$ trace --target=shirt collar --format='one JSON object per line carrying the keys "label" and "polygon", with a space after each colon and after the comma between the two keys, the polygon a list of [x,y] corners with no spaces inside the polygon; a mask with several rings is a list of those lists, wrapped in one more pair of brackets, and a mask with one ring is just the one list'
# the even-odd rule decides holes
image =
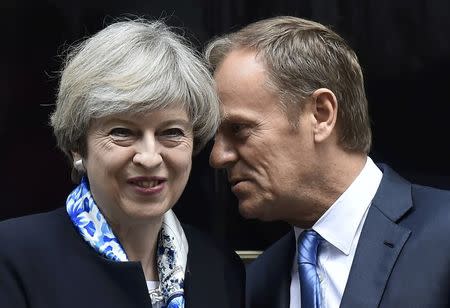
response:
{"label": "shirt collar", "polygon": [[[331,206],[319,219],[312,228],[324,238],[329,243],[337,248],[346,255],[349,255],[351,247],[357,233],[358,228],[364,217],[369,207],[381,181],[382,173],[380,170],[368,156],[365,165],[361,172],[347,189]],[[296,240],[303,229],[294,226]]]}

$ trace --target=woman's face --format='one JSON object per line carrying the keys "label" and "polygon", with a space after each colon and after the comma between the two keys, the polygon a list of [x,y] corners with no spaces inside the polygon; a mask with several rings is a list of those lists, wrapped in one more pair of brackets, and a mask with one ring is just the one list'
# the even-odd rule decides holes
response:
{"label": "woman's face", "polygon": [[111,224],[126,224],[147,223],[153,221],[160,221],[163,214],[174,206],[184,189],[190,173],[193,144],[193,138],[192,125],[186,112],[179,108],[168,108],[164,110],[158,110],[141,115],[119,115],[94,120],[89,128],[87,136],[87,155],[84,159],[84,164],[89,181],[92,195],[98,206]]}

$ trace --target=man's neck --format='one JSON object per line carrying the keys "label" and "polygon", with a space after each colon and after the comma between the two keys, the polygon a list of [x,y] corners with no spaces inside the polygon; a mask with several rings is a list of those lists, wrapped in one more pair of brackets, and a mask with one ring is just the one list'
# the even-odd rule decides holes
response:
{"label": "man's neck", "polygon": [[290,211],[287,216],[287,222],[293,225],[304,229],[311,228],[314,224],[349,187],[361,172],[365,165],[367,159],[367,155],[359,153],[351,153],[345,152],[343,153],[334,153],[332,158],[325,159],[322,161],[329,162],[318,167],[316,181],[313,185],[310,185],[308,190],[303,192],[303,200],[297,204],[290,207]]}

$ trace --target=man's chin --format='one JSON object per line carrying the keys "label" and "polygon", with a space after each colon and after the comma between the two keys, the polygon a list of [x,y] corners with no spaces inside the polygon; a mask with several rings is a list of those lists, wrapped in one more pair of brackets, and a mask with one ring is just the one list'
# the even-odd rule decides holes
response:
{"label": "man's chin", "polygon": [[239,207],[239,211],[240,215],[246,219],[254,219],[256,218],[252,211],[250,211],[240,206]]}
{"label": "man's chin", "polygon": [[273,220],[269,218],[271,217],[265,217],[268,215],[264,215],[264,210],[263,212],[261,206],[249,204],[247,202],[243,202],[239,201],[239,211],[240,215],[246,219],[257,219],[263,221],[271,221]]}

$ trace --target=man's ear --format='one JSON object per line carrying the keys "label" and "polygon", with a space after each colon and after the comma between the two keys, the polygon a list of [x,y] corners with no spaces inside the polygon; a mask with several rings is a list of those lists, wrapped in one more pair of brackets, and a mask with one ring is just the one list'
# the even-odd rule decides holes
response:
{"label": "man's ear", "polygon": [[314,92],[311,96],[313,112],[315,123],[313,131],[314,137],[315,142],[322,142],[328,138],[331,135],[336,124],[338,105],[336,97],[332,91],[326,88],[321,88],[314,91]]}

